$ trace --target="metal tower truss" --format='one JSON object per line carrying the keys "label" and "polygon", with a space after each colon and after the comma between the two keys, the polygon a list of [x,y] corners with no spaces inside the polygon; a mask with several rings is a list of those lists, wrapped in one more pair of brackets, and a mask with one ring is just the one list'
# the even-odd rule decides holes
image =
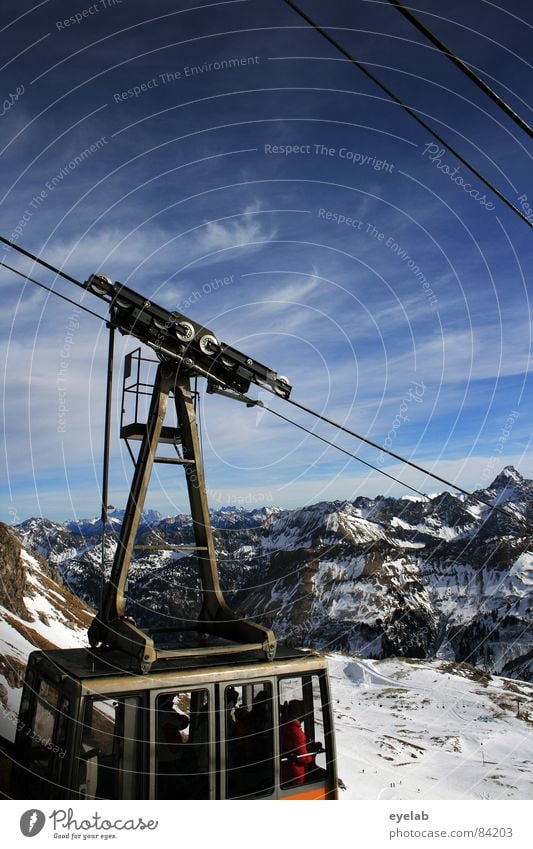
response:
{"label": "metal tower truss", "polygon": [[[254,405],[254,401],[243,396],[252,382],[286,398],[291,388],[288,381],[250,358],[219,342],[213,334],[185,317],[152,304],[134,292],[100,275],[93,275],[85,286],[111,303],[110,340],[115,328],[138,339],[158,352],[159,362],[153,384],[142,381],[140,370],[143,359],[140,348],[126,356],[121,438],[141,440],[137,458],[127,444],[134,463],[134,473],[110,577],[106,583],[99,611],[89,629],[89,641],[92,647],[118,649],[136,660],[142,672],[148,672],[155,660],[260,651],[269,661],[275,657],[276,641],[271,629],[236,616],[225,601],[220,585],[206,491],[202,453],[199,438],[191,379],[204,376],[208,381],[208,390]],[[134,550],[187,550],[195,555],[198,566],[202,599],[199,618],[193,629],[204,637],[191,644],[183,644],[183,628],[143,630],[126,614],[126,585]],[[135,545],[153,467],[157,462],[181,467],[185,475],[194,535],[194,545]],[[107,488],[112,345],[110,341],[104,480]],[[124,421],[125,398],[134,394],[134,422]],[[141,397],[150,395],[150,405],[146,422],[140,421]],[[176,425],[165,424],[170,398],[175,411]],[[176,447],[176,457],[158,453],[161,443]],[[103,492],[102,521],[105,529],[107,491]],[[157,634],[165,630],[165,645],[157,645]],[[169,632],[175,633],[174,643],[168,640]]]}

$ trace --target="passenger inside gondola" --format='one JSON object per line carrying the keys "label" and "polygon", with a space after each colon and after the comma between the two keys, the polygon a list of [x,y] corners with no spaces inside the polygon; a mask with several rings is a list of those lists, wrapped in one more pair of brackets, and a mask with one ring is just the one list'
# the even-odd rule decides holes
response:
{"label": "passenger inside gondola", "polygon": [[280,721],[279,735],[280,739],[280,782],[282,790],[314,783],[323,782],[327,776],[324,746],[322,742],[324,735],[323,711],[320,694],[320,681],[315,675],[281,679],[279,687]]}
{"label": "passenger inside gondola", "polygon": [[[177,747],[180,747],[187,742],[188,736],[186,730],[189,725],[189,717],[177,709],[174,703],[175,697],[172,693],[171,695],[160,698],[159,710],[160,738],[162,748],[166,747],[166,759],[173,760],[178,756],[180,751]],[[161,756],[165,757],[162,751]]]}
{"label": "passenger inside gondola", "polygon": [[201,799],[209,797],[209,778],[207,694],[203,691],[164,694],[157,699],[157,729],[156,770],[157,780],[156,797],[162,799]]}
{"label": "passenger inside gondola", "polygon": [[308,750],[308,745],[302,723],[304,715],[304,704],[302,700],[294,699],[281,707],[280,737],[281,759],[281,784],[285,787],[297,786],[304,783],[307,770],[314,764],[314,757]]}
{"label": "passenger inside gondola", "polygon": [[272,689],[270,683],[261,686],[226,689],[226,738],[227,794],[229,798],[246,798],[268,795],[273,792],[274,780],[272,706]]}

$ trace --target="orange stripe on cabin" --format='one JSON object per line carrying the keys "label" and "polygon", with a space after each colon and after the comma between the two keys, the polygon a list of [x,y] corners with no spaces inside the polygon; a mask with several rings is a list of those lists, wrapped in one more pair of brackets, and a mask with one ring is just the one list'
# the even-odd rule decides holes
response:
{"label": "orange stripe on cabin", "polygon": [[313,789],[300,793],[296,793],[289,796],[283,797],[283,800],[289,800],[287,801],[298,800],[325,800],[327,797],[327,791],[325,786],[320,786]]}

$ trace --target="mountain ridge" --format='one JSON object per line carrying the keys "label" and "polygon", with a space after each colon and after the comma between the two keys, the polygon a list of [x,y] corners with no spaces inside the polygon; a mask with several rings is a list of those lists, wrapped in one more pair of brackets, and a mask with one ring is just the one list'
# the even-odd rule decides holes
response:
{"label": "mountain ridge", "polygon": [[[472,663],[485,669],[531,680],[533,676],[533,643],[526,632],[532,609],[531,597],[533,568],[524,521],[533,522],[533,482],[522,477],[513,466],[506,466],[489,486],[474,494],[505,509],[505,513],[494,511],[471,496],[442,492],[426,498],[357,497],[354,501],[321,502],[298,509],[226,507],[213,511],[212,517],[222,588],[238,613],[272,626],[281,641],[378,658],[390,656],[437,657]],[[183,552],[154,552],[136,556],[129,578],[129,613],[146,626],[198,615],[199,595],[194,558]],[[101,586],[102,550],[95,518],[66,524],[33,518],[13,528],[21,542],[47,558],[69,588],[93,605],[97,605]],[[191,517],[183,514],[164,517],[152,510],[142,521],[138,542],[191,545],[193,538]],[[114,511],[116,522],[105,533],[104,562],[111,564],[121,511]]]}

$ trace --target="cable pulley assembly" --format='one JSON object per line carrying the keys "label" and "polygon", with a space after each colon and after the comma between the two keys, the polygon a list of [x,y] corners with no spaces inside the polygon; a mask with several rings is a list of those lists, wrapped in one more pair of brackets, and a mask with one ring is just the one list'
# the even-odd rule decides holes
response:
{"label": "cable pulley assembly", "polygon": [[84,285],[88,291],[109,303],[112,323],[121,333],[131,335],[154,350],[163,361],[181,363],[189,372],[208,378],[208,390],[224,388],[243,394],[248,391],[252,383],[262,387],[284,399],[289,399],[291,387],[286,378],[280,377],[273,371],[250,357],[219,341],[213,332],[178,311],[171,312],[145,298],[133,290],[119,283],[113,284],[109,278],[101,274],[93,274]]}

